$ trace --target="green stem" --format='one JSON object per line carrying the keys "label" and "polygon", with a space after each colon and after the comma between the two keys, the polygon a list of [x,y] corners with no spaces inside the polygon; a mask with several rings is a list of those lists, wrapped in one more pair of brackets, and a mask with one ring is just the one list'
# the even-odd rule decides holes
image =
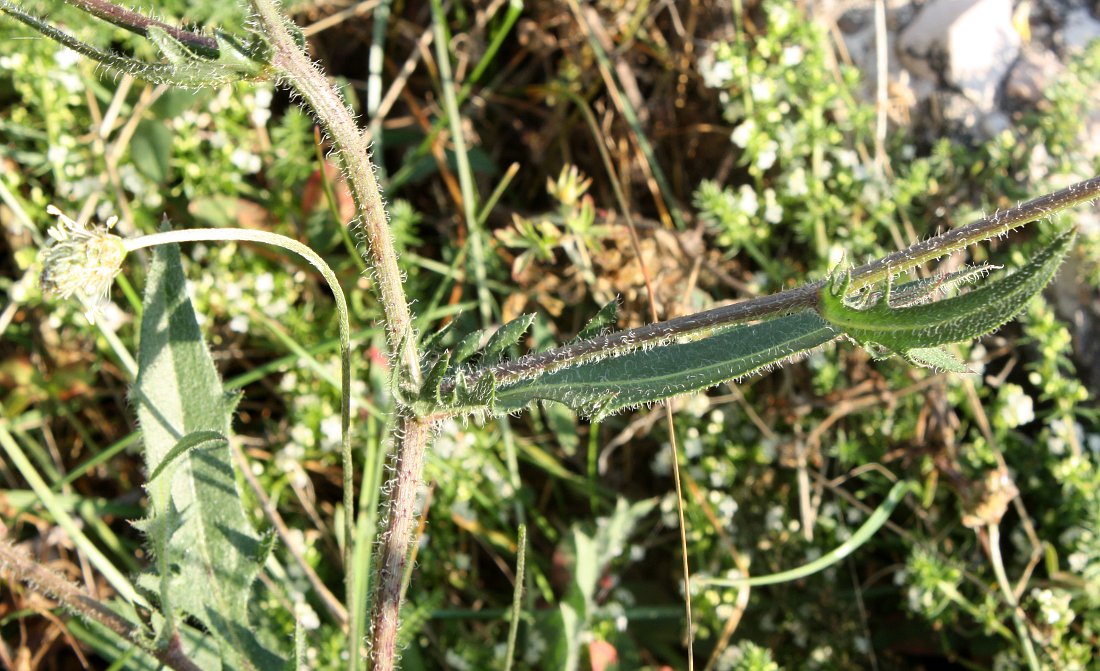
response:
{"label": "green stem", "polygon": [[1017,599],[1006,573],[1000,549],[1000,533],[998,524],[989,524],[987,528],[989,535],[989,546],[991,563],[1004,599],[1011,608],[1012,618],[1020,643],[1024,650],[1030,671],[1038,671],[1042,668],[1037,657],[1032,640]]}
{"label": "green stem", "polygon": [[487,278],[485,266],[483,232],[477,217],[477,196],[462,126],[462,118],[454,88],[446,30],[446,20],[441,0],[431,0],[432,27],[445,111],[449,121],[463,203],[464,217],[467,227],[480,314],[483,329],[492,323],[492,297],[486,286]]}
{"label": "green stem", "polygon": [[819,572],[847,557],[864,544],[886,523],[894,509],[912,488],[911,484],[905,481],[900,481],[895,484],[883,502],[851,537],[834,549],[814,561],[793,569],[766,575],[733,579],[712,579],[700,580],[699,584],[729,587],[754,587],[794,581]]}

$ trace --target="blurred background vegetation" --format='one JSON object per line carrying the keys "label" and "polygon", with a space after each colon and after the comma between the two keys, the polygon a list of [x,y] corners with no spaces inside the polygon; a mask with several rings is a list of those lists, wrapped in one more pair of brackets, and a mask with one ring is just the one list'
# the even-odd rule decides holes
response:
{"label": "blurred background vegetation", "polygon": [[[845,260],[858,262],[1097,172],[1079,140],[1100,69],[1100,48],[1078,52],[1036,105],[1012,111],[1007,128],[984,136],[917,117],[879,134],[861,73],[847,62],[828,12],[791,0],[674,3],[545,1],[453,3],[438,26],[427,2],[286,2],[323,66],[344,90],[370,134],[421,333],[456,320],[458,333],[537,311],[530,350],[569,340],[602,305],[619,296],[621,328],[648,322],[647,275],[662,320],[817,279]],[[1100,653],[1100,445],[1095,399],[1098,369],[1087,339],[1100,283],[1100,250],[1093,227],[1051,292],[1017,322],[959,352],[977,376],[936,374],[840,344],[775,371],[675,402],[675,433],[683,453],[688,547],[693,573],[702,578],[768,573],[807,563],[842,543],[884,497],[892,474],[921,484],[880,533],[841,564],[796,582],[747,590],[705,587],[694,592],[697,669],[1022,669],[1026,652],[997,579],[987,528],[972,522],[988,507],[1004,465],[1019,493],[1002,521],[1002,556],[1044,669],[1086,669]],[[78,306],[44,301],[37,286],[36,252],[48,223],[46,204],[100,220],[117,214],[123,235],[153,232],[165,216],[177,227],[236,226],[273,230],[306,241],[338,270],[352,302],[357,358],[355,442],[364,466],[361,506],[375,505],[392,401],[376,302],[354,238],[343,227],[353,207],[308,117],[271,83],[195,92],[174,91],[107,74],[11,21],[0,21],[0,221],[0,290],[0,434],[31,460],[96,545],[126,571],[138,572],[146,556],[130,520],[141,517],[144,480],[127,393],[144,259],[131,259],[101,324],[87,325]],[[429,458],[424,520],[404,624],[404,669],[502,668],[520,522],[530,525],[524,617],[515,669],[559,668],[575,650],[584,669],[686,668],[678,530],[665,413],[648,407],[591,425],[556,405],[513,417],[445,425]],[[249,467],[330,589],[341,593],[338,368],[332,302],[315,275],[297,260],[259,247],[192,245],[184,250],[193,298],[224,378],[244,392],[235,428]],[[0,582],[0,660],[14,668],[107,668],[120,652],[88,626],[14,584]],[[44,562],[106,598],[110,592],[28,489],[27,474],[0,459],[0,527]],[[341,669],[344,638],[281,546],[260,585],[261,615],[291,635],[295,616],[308,624],[311,665]],[[148,44],[63,6],[43,2],[33,10],[95,43],[152,57]],[[235,30],[245,22],[237,3],[171,1],[156,6],[165,21]],[[1018,265],[1042,239],[1038,228],[972,251],[975,259]],[[633,247],[614,192],[619,188],[638,225],[639,246]],[[562,606],[578,613],[578,630],[558,626]],[[435,42],[441,34],[451,67],[441,69]]]}

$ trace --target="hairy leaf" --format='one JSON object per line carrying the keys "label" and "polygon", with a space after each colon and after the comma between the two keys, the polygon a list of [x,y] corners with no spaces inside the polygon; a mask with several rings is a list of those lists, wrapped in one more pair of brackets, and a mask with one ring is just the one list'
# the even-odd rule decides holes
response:
{"label": "hairy leaf", "polygon": [[492,364],[499,360],[508,348],[517,343],[530,326],[536,315],[532,313],[522,315],[501,326],[493,335],[483,349],[482,364]]}
{"label": "hairy leaf", "polygon": [[455,347],[452,356],[452,362],[457,365],[465,362],[473,356],[478,351],[484,332],[480,330],[476,330],[462,338]]}
{"label": "hairy leaf", "polygon": [[926,350],[945,344],[966,341],[983,335],[1005,324],[1018,314],[1035,295],[1049,282],[1072,245],[1076,233],[1070,230],[1061,233],[1029,262],[1014,273],[959,296],[905,307],[892,307],[889,296],[864,309],[850,306],[846,299],[848,279],[836,278],[820,290],[819,311],[824,319],[853,340],[872,349],[878,347],[903,355],[916,349],[917,354],[908,358],[917,364],[929,355]]}
{"label": "hairy leaf", "polygon": [[618,300],[617,298],[610,301],[601,308],[586,324],[574,340],[574,342],[596,337],[614,324],[617,317],[618,307]]}
{"label": "hairy leaf", "polygon": [[172,628],[176,608],[199,621],[216,639],[230,668],[280,668],[283,662],[257,640],[249,623],[248,604],[251,589],[269,548],[252,527],[238,492],[231,454],[224,437],[230,435],[228,400],[202,338],[185,286],[177,246],[156,247],[145,295],[139,357],[139,372],[132,392],[143,433],[147,469],[159,476],[148,484],[151,513],[141,526],[148,532],[156,554],[157,584],[168,625]]}
{"label": "hairy leaf", "polygon": [[165,81],[187,88],[203,88],[222,85],[236,81],[264,77],[270,58],[270,48],[260,39],[255,39],[252,44],[246,44],[220,31],[214,35],[218,46],[217,58],[210,58],[199,54],[158,26],[149,26],[146,34],[171,64],[171,68],[161,75]]}
{"label": "hairy leaf", "polygon": [[736,326],[701,340],[663,345],[555,371],[538,377],[496,387],[494,411],[513,412],[521,409],[534,400],[551,400],[566,404],[581,414],[600,419],[623,409],[654,402],[683,393],[702,390],[728,380],[746,375],[796,356],[830,341],[836,337],[836,332],[813,311],[808,310],[761,323]]}

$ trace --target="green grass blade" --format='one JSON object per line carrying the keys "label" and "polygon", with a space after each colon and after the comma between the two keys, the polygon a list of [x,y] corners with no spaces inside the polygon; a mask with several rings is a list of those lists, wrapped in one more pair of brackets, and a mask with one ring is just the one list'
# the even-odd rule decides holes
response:
{"label": "green grass blade", "polygon": [[857,531],[845,542],[816,560],[796,568],[768,575],[737,579],[709,579],[698,581],[702,584],[729,587],[761,586],[793,581],[812,575],[829,567],[847,557],[864,544],[884,525],[895,508],[911,489],[911,484],[904,480],[895,484],[883,502]]}

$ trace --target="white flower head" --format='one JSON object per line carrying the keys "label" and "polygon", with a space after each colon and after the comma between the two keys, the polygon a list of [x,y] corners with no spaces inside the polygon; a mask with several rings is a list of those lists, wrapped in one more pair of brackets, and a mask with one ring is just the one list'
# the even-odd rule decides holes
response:
{"label": "white flower head", "polygon": [[75,295],[85,308],[85,315],[91,323],[108,301],[110,288],[114,278],[119,272],[127,251],[123,239],[109,232],[117,221],[117,217],[111,217],[102,225],[78,223],[65,215],[55,206],[49,205],[46,212],[58,218],[58,224],[47,230],[53,242],[40,253],[43,267],[40,283],[44,293],[67,299]]}

